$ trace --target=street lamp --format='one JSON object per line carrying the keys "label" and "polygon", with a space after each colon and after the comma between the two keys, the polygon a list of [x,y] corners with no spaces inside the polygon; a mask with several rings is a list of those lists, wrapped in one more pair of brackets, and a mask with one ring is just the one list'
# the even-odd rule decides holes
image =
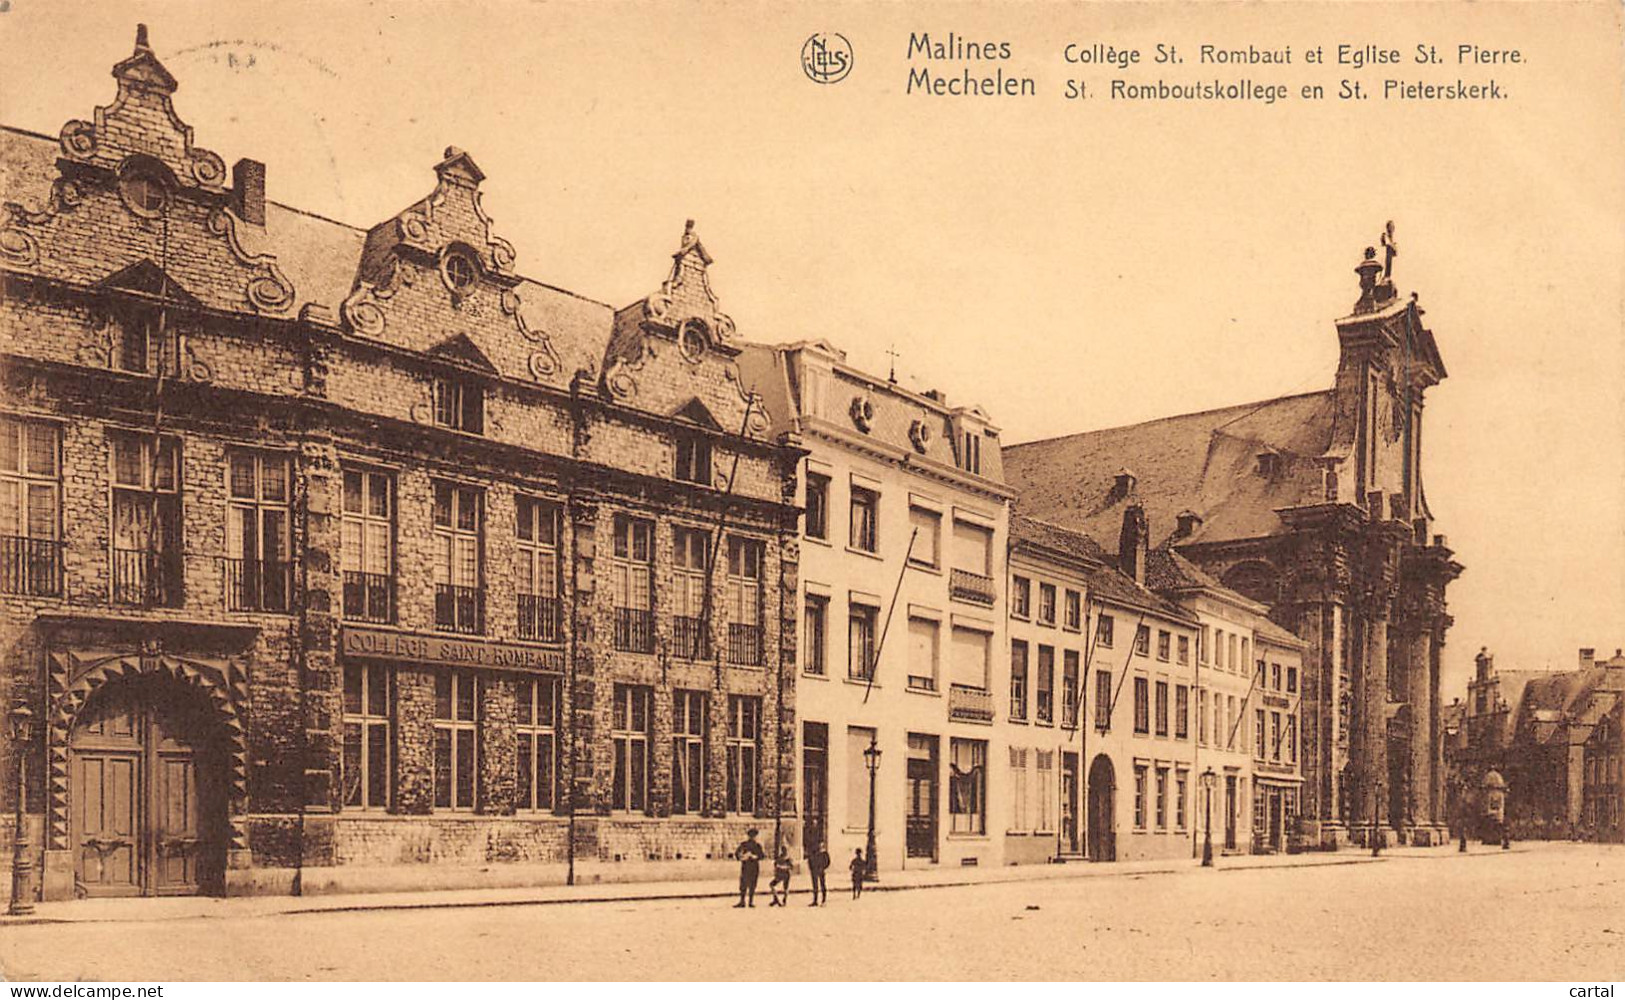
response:
{"label": "street lamp", "polygon": [[880,765],[882,753],[876,742],[877,733],[872,731],[870,744],[864,749],[863,754],[869,777],[868,825],[867,832],[865,866],[865,880],[877,881],[876,826],[876,776]]}
{"label": "street lamp", "polygon": [[1210,868],[1213,864],[1211,832],[1211,808],[1213,792],[1217,780],[1217,776],[1210,765],[1200,776],[1200,780],[1204,793],[1204,830],[1201,865]]}
{"label": "street lamp", "polygon": [[11,895],[8,913],[14,917],[33,913],[34,905],[30,892],[30,875],[33,868],[26,819],[26,795],[27,758],[32,739],[33,712],[20,701],[10,714],[10,734],[15,750],[17,765],[16,802],[13,850]]}

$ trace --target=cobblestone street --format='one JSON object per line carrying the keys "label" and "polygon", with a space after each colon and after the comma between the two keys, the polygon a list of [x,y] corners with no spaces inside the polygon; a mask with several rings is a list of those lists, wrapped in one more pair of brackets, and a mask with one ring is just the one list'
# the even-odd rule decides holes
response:
{"label": "cobblestone street", "polygon": [[[1448,848],[1392,855],[1379,862],[1261,869],[1135,873],[864,895],[857,903],[835,890],[828,909],[811,909],[802,895],[783,911],[767,907],[765,893],[754,911],[735,911],[722,899],[263,914],[247,911],[252,900],[222,904],[248,912],[152,921],[111,920],[7,926],[0,935],[0,963],[10,980],[110,980],[723,979],[959,979],[1246,980],[1313,979],[1605,981],[1625,966],[1625,849],[1604,846],[1527,844],[1505,853],[1476,845],[1466,858]],[[1312,924],[1335,928],[1313,941],[1298,932]]]}

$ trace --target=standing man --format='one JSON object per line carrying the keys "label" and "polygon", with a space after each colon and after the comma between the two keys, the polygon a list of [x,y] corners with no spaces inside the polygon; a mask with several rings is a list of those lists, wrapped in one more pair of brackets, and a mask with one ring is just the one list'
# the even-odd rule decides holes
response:
{"label": "standing man", "polygon": [[849,864],[851,880],[852,899],[857,900],[861,895],[864,878],[867,868],[862,849],[855,849],[853,858]]}
{"label": "standing man", "polygon": [[827,905],[827,891],[826,874],[831,862],[827,847],[823,842],[814,843],[808,854],[808,866],[812,889],[812,906],[818,906],[821,902]]}
{"label": "standing man", "polygon": [[734,908],[753,907],[759,872],[759,865],[766,853],[756,838],[760,831],[753,827],[747,830],[747,838],[736,848],[735,857],[740,863],[739,899]]}

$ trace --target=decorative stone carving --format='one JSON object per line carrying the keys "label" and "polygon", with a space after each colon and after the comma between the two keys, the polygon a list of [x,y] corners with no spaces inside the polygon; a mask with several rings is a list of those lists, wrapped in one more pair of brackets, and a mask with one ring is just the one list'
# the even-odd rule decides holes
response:
{"label": "decorative stone carving", "polygon": [[911,443],[917,452],[925,454],[932,439],[932,430],[925,417],[913,421],[910,428],[909,435]]}
{"label": "decorative stone carving", "polygon": [[849,407],[849,414],[855,426],[863,433],[871,432],[875,411],[873,401],[865,396],[860,395],[853,398]]}
{"label": "decorative stone carving", "polygon": [[563,368],[562,362],[553,347],[549,335],[543,331],[533,330],[529,325],[523,311],[523,304],[517,289],[503,289],[500,300],[502,312],[511,317],[518,332],[526,339],[538,345],[538,349],[530,355],[529,365],[532,376],[541,381],[552,380]]}
{"label": "decorative stone carving", "polygon": [[260,272],[245,284],[245,294],[250,304],[258,311],[264,313],[280,313],[288,311],[292,307],[295,296],[294,288],[278,266],[274,256],[266,253],[251,254],[242,247],[237,232],[238,218],[226,207],[215,207],[208,217],[207,225],[210,232],[225,239],[234,257],[241,263]]}
{"label": "decorative stone carving", "polygon": [[386,323],[383,305],[396,294],[400,286],[411,284],[412,279],[409,271],[401,266],[398,260],[391,259],[388,271],[380,282],[358,281],[356,288],[340,307],[341,316],[349,325],[352,331],[362,336],[377,339],[382,339]]}
{"label": "decorative stone carving", "polygon": [[39,239],[22,228],[43,226],[59,214],[76,209],[83,199],[83,191],[77,182],[59,177],[54,181],[45,208],[36,212],[29,211],[21,203],[9,202],[4,204],[5,222],[0,228],[0,257],[24,267],[35,267],[40,261]]}

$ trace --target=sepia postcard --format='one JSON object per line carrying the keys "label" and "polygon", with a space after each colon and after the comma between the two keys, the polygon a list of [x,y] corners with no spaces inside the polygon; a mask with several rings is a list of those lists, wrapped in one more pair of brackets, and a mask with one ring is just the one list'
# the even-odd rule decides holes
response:
{"label": "sepia postcard", "polygon": [[295,981],[382,997],[396,983],[673,982],[1227,983],[1280,996],[1311,980],[1336,995],[1472,980],[1501,995],[1610,998],[1625,960],[1625,21],[1620,3],[506,1],[0,2],[0,875],[9,877],[0,966],[8,996],[140,1000]]}

